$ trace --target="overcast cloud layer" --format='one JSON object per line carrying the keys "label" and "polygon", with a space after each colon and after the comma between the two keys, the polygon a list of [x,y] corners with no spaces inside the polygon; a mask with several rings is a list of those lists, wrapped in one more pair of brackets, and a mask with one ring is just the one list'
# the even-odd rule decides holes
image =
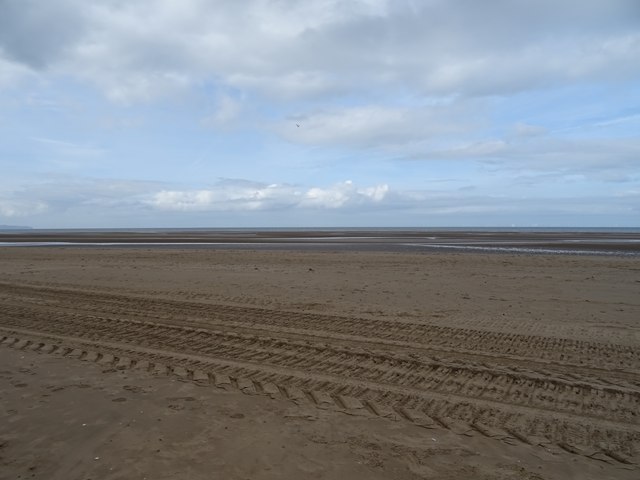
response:
{"label": "overcast cloud layer", "polygon": [[235,1],[175,0],[0,0],[0,224],[27,224],[35,227],[272,226],[640,226],[640,3],[634,0],[488,0]]}

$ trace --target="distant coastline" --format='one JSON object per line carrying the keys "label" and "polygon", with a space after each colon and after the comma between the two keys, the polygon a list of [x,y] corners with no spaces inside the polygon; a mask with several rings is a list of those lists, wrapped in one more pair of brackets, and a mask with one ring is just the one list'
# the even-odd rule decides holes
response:
{"label": "distant coastline", "polygon": [[0,230],[27,230],[35,234],[130,234],[169,234],[190,233],[217,233],[221,234],[234,233],[311,233],[315,232],[324,233],[347,233],[351,232],[364,233],[378,232],[401,233],[427,233],[431,232],[484,233],[640,233],[640,226],[610,227],[564,227],[548,226],[522,227],[512,226],[508,227],[500,226],[432,226],[382,227],[378,226],[358,227],[215,227],[174,227],[108,228],[41,228],[26,226],[0,225]]}
{"label": "distant coastline", "polygon": [[4,231],[9,230],[13,231],[14,230],[33,230],[33,228],[28,226],[5,225],[0,225],[0,231]]}

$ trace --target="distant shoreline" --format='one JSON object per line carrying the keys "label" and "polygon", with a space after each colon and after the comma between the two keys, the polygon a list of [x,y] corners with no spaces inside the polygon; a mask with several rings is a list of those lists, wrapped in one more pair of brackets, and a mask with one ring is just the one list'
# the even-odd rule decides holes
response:
{"label": "distant shoreline", "polygon": [[29,231],[33,230],[32,227],[26,226],[22,226],[4,225],[0,225],[0,232],[7,231]]}
{"label": "distant shoreline", "polygon": [[70,231],[34,230],[27,232],[0,232],[0,246],[61,247],[128,247],[187,248],[309,250],[325,251],[330,250],[404,252],[434,252],[438,251],[530,254],[640,255],[640,229],[599,230],[595,229],[584,231],[545,230],[507,231],[503,230],[407,229],[309,229],[273,230],[247,229],[155,230],[78,230]]}
{"label": "distant shoreline", "polygon": [[132,228],[36,228],[28,226],[16,226],[0,225],[0,232],[4,230],[17,231],[23,230],[27,233],[40,234],[70,234],[99,233],[106,234],[117,233],[146,234],[155,233],[159,234],[172,233],[256,233],[311,233],[315,232],[324,233],[333,232],[338,233],[355,232],[359,233],[384,232],[399,233],[460,232],[511,233],[523,233],[527,232],[540,233],[640,233],[640,226],[628,227],[577,227],[573,226],[563,227],[546,226],[526,227],[518,227],[514,226],[506,227],[469,226],[463,227],[377,227],[373,226],[367,227],[183,227],[158,228],[154,227]]}

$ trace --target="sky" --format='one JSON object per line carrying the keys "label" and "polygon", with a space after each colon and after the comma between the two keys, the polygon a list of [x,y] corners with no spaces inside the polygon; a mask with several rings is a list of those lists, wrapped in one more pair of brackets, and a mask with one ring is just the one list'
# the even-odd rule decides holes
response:
{"label": "sky", "polygon": [[53,228],[234,227],[426,227],[463,226],[640,227],[640,2],[633,0],[91,0],[0,0],[0,224]]}

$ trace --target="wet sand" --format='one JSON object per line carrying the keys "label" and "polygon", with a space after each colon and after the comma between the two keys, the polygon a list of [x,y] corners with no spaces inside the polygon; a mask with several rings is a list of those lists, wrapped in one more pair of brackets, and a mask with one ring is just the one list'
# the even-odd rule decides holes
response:
{"label": "wet sand", "polygon": [[0,243],[20,245],[64,244],[68,246],[88,245],[101,246],[139,246],[152,245],[157,247],[237,249],[317,250],[404,252],[465,251],[475,252],[480,251],[503,253],[593,253],[613,255],[640,255],[640,232],[633,233],[625,230],[607,232],[595,231],[516,231],[410,230],[393,229],[381,230],[325,230],[316,231],[276,230],[195,230],[87,231],[37,231],[0,232]]}
{"label": "wet sand", "polygon": [[535,255],[337,251],[292,251],[79,247],[67,248],[1,248],[0,317],[2,404],[6,414],[0,424],[0,462],[11,478],[145,478],[173,478],[186,471],[188,478],[209,478],[212,472],[224,478],[637,478],[640,448],[640,258],[612,255]]}

